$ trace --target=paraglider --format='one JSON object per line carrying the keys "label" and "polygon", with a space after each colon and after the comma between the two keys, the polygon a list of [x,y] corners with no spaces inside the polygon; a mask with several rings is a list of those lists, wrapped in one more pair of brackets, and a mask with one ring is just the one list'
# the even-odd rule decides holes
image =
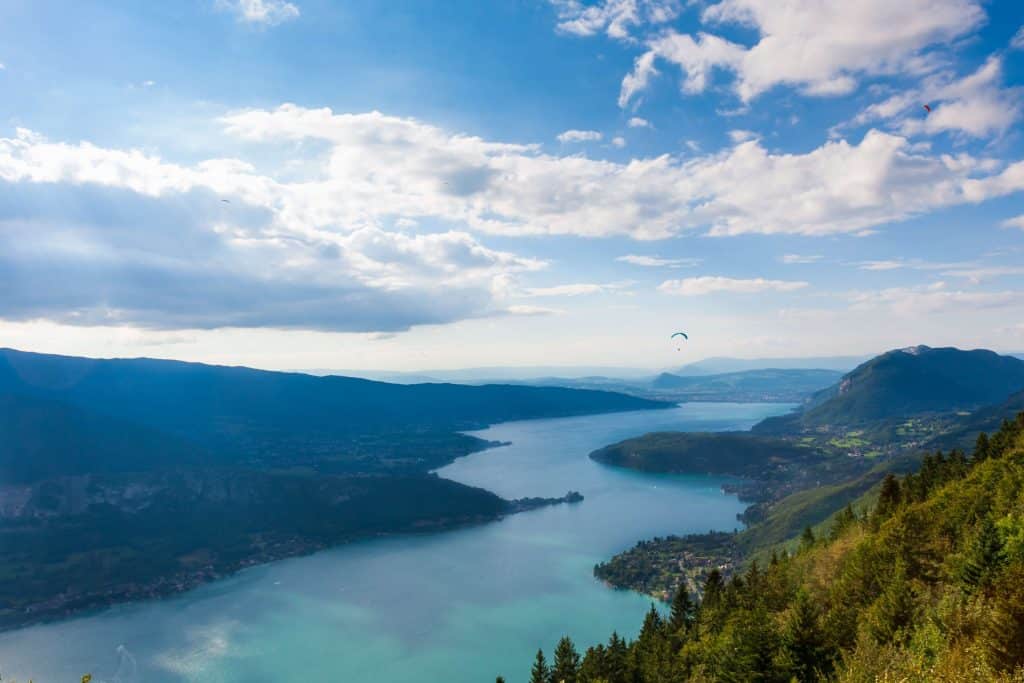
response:
{"label": "paraglider", "polygon": [[[674,340],[678,337],[681,337],[683,339],[688,340],[688,335],[684,332],[679,331],[674,333],[670,336],[670,340]],[[677,346],[677,350],[681,350],[681,346]],[[682,343],[680,339],[678,343]]]}
{"label": "paraglider", "polygon": [[931,113],[932,109],[930,105],[928,104],[923,104],[923,108],[925,109],[927,113]]}

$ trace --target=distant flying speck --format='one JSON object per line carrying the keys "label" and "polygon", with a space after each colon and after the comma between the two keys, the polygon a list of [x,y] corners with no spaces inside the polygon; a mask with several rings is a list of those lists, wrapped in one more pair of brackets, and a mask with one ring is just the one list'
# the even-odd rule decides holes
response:
{"label": "distant flying speck", "polygon": [[927,111],[925,112],[931,113],[932,109],[930,105],[928,104],[923,104],[923,108]]}
{"label": "distant flying speck", "polygon": [[224,203],[232,203],[229,200],[225,199],[221,199],[220,201]]}

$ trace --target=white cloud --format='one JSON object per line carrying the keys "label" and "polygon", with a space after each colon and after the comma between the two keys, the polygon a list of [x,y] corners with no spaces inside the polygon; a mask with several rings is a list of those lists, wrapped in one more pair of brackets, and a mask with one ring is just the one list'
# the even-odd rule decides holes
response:
{"label": "white cloud", "polygon": [[1017,50],[1024,50],[1024,25],[1022,25],[1014,35],[1010,42],[1010,48]]}
{"label": "white cloud", "polygon": [[665,258],[654,256],[650,256],[630,254],[618,257],[617,256],[616,261],[628,263],[632,265],[644,267],[667,267],[671,268],[688,267],[693,267],[699,265],[702,261],[696,258]]}
{"label": "white cloud", "polygon": [[625,138],[620,136],[616,136],[611,140],[611,144],[615,147],[620,149],[625,147],[627,143]]}
{"label": "white cloud", "polygon": [[1015,228],[1019,229],[1024,230],[1024,213],[1015,217],[1009,218],[1001,222],[1001,227],[1008,228]]}
{"label": "white cloud", "polygon": [[531,297],[553,297],[566,296],[571,297],[621,291],[635,284],[629,280],[624,282],[602,283],[578,283],[536,288],[528,288],[524,290],[525,295]]}
{"label": "white cloud", "polygon": [[729,130],[728,135],[731,141],[735,144],[758,138],[758,134],[752,131],[740,129]]}
{"label": "white cloud", "polygon": [[[879,121],[891,121],[892,127],[904,135],[933,135],[944,132],[953,132],[975,137],[984,137],[1005,133],[1021,116],[1021,88],[1002,88],[1003,65],[1001,56],[992,56],[974,72],[962,78],[949,71],[942,71],[924,79],[919,87],[909,89],[869,106],[847,123],[839,126],[835,130],[851,125],[862,125]],[[925,103],[932,109],[930,113],[924,108]]]}
{"label": "white cloud", "polygon": [[599,0],[593,4],[587,4],[581,0],[551,0],[558,13],[557,29],[563,32],[581,36],[590,36],[602,32],[613,38],[628,40],[631,28],[649,24],[661,24],[672,20],[678,15],[682,4],[679,0]]}
{"label": "white cloud", "polygon": [[968,266],[956,267],[942,270],[941,274],[945,276],[962,278],[973,284],[979,284],[985,281],[997,278],[1009,276],[1019,276],[1024,275],[1024,266],[1011,266],[980,265],[976,266]]}
{"label": "white cloud", "polygon": [[73,325],[128,325],[156,329],[206,329],[230,327],[265,327],[344,331],[404,330],[413,325],[438,323],[502,313],[515,274],[544,268],[543,262],[488,248],[466,232],[455,230],[422,234],[383,230],[372,215],[343,223],[345,210],[317,203],[316,183],[282,184],[238,160],[212,160],[184,167],[135,151],[110,150],[87,144],[51,143],[29,131],[19,130],[16,138],[0,140],[0,203],[10,208],[0,220],[0,278],[6,284],[0,314],[6,320],[45,319]]}
{"label": "white cloud", "polygon": [[804,0],[723,0],[707,7],[701,16],[705,25],[732,24],[754,28],[760,39],[750,48],[703,31],[693,36],[669,30],[647,42],[648,49],[636,63],[644,68],[634,70],[628,90],[624,82],[620,104],[628,103],[632,96],[645,88],[656,59],[677,65],[684,73],[683,91],[691,94],[706,89],[712,69],[726,69],[736,74],[734,89],[744,102],[778,85],[791,85],[810,95],[825,96],[848,93],[855,88],[859,77],[869,75],[923,72],[935,64],[923,51],[931,45],[947,43],[975,29],[986,18],[977,0],[862,0],[858,2],[808,2]]}
{"label": "white cloud", "polygon": [[887,309],[899,315],[919,316],[959,310],[974,311],[981,308],[998,308],[1018,305],[1024,302],[1024,293],[1015,291],[980,292],[948,289],[944,282],[937,282],[926,286],[889,288],[881,290],[851,292],[848,296],[853,310]]}
{"label": "white cloud", "polygon": [[0,70],[6,70],[6,66],[4,63],[0,62]]}
{"label": "white cloud", "polygon": [[565,312],[561,310],[552,308],[528,305],[511,305],[502,311],[509,315],[520,316],[537,316],[558,315]]}
{"label": "white cloud", "polygon": [[809,264],[817,262],[821,260],[823,256],[817,255],[795,254],[791,253],[789,254],[784,254],[780,259],[781,262],[787,264]]}
{"label": "white cloud", "polygon": [[865,261],[858,264],[858,268],[862,270],[875,271],[885,271],[905,268],[907,264],[901,260],[872,260],[870,261]]}
{"label": "white cloud", "polygon": [[666,281],[659,285],[658,290],[665,293],[684,296],[699,296],[720,292],[748,294],[769,291],[789,292],[807,287],[809,283],[802,281],[792,281],[772,280],[761,278],[743,279],[715,276],[701,276],[696,277]]}
{"label": "white cloud", "polygon": [[686,75],[682,85],[683,92],[691,94],[702,92],[707,86],[713,67],[735,67],[741,62],[744,51],[744,47],[713,35],[698,32],[696,40],[691,36],[670,31],[664,35],[651,41],[648,45],[649,50],[635,60],[634,70],[623,79],[620,91],[619,102],[620,107],[625,107],[635,95],[648,87],[651,76],[657,73],[655,63],[658,58],[679,65]]}
{"label": "white cloud", "polygon": [[653,128],[652,124],[647,120],[643,118],[639,117],[631,117],[628,121],[627,125],[631,128]]}
{"label": "white cloud", "polygon": [[[916,153],[905,138],[872,130],[858,144],[834,140],[804,154],[771,153],[754,139],[714,154],[689,158],[668,155],[617,162],[544,154],[537,146],[496,142],[449,132],[418,121],[379,114],[342,114],[287,105],[276,109],[238,112],[223,118],[227,136],[270,146],[281,154],[303,154],[304,175],[281,174],[279,162],[263,170],[243,159],[214,159],[191,165],[175,164],[141,152],[46,141],[23,129],[16,138],[0,139],[0,180],[12,183],[59,183],[120,188],[155,198],[203,190],[264,212],[275,230],[313,240],[328,239],[365,227],[376,228],[402,220],[437,219],[479,232],[507,235],[569,234],[590,237],[624,235],[639,239],[659,239],[698,229],[719,236],[751,233],[820,235],[859,232],[949,206],[978,202],[1024,190],[1024,161],[1005,166],[991,160]],[[299,140],[319,141],[324,147],[313,153],[293,144]]]}
{"label": "white cloud", "polygon": [[295,4],[282,0],[217,0],[217,6],[234,12],[240,21],[269,26],[274,26],[299,17],[301,11]]}
{"label": "white cloud", "polygon": [[652,78],[658,74],[655,64],[656,54],[651,50],[637,57],[634,61],[634,69],[622,79],[618,104],[623,109],[633,100],[634,96],[647,88]]}
{"label": "white cloud", "polygon": [[557,140],[563,143],[570,143],[592,141],[598,141],[602,139],[603,135],[599,131],[585,130],[577,130],[573,129],[562,132],[558,135]]}

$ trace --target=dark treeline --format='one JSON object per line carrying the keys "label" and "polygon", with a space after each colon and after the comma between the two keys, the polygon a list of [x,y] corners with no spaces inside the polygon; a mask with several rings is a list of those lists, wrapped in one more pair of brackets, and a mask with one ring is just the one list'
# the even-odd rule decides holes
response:
{"label": "dark treeline", "polygon": [[614,632],[607,643],[588,648],[581,656],[567,637],[558,642],[550,660],[538,651],[529,683],[667,683],[679,681],[844,681],[931,682],[1024,681],[1024,412],[991,437],[981,435],[970,457],[959,451],[926,455],[918,472],[900,479],[890,474],[881,484],[874,506],[863,501],[836,514],[830,529],[819,537],[807,528],[792,552],[775,553],[763,564],[753,562],[726,581],[717,570],[709,573],[700,605],[683,589],[676,594],[667,617],[652,607],[636,640],[628,642]]}

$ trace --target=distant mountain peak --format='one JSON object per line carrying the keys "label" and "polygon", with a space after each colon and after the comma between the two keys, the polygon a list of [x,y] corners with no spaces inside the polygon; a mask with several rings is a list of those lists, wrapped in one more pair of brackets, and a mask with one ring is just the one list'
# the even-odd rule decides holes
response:
{"label": "distant mountain peak", "polygon": [[932,350],[930,346],[924,345],[915,345],[899,349],[900,352],[905,353],[911,355],[918,355]]}

